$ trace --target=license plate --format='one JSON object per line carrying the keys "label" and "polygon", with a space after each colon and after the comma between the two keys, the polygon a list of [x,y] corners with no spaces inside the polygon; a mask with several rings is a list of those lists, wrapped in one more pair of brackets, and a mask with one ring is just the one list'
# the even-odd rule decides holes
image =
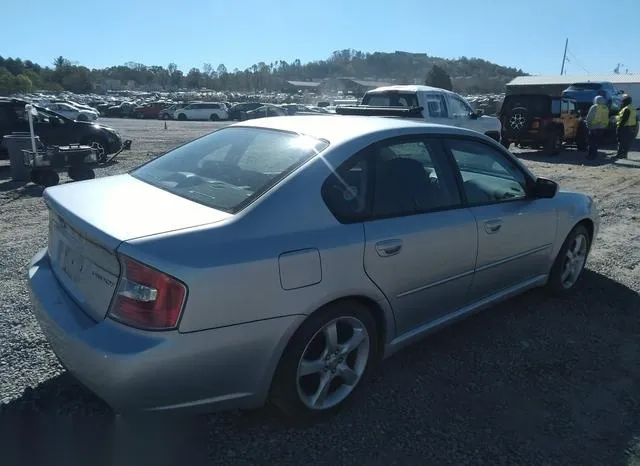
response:
{"label": "license plate", "polygon": [[74,282],[80,282],[84,268],[84,260],[81,254],[75,251],[62,241],[59,242],[60,260],[60,266],[64,273]]}

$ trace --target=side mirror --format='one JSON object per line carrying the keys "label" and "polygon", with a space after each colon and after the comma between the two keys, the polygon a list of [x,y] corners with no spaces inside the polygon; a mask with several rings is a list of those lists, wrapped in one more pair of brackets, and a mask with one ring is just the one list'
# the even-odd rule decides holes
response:
{"label": "side mirror", "polygon": [[537,178],[533,190],[533,195],[537,198],[553,198],[557,194],[559,187],[557,183],[551,180],[544,178]]}

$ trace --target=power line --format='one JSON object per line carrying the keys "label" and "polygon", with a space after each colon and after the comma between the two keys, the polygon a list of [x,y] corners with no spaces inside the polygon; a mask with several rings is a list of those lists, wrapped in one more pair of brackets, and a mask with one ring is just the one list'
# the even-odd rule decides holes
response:
{"label": "power line", "polygon": [[572,58],[574,60],[570,61],[571,63],[575,62],[576,65],[584,71],[589,74],[590,74],[590,72],[583,64],[580,59],[577,58],[573,52],[569,49],[568,48],[567,52]]}

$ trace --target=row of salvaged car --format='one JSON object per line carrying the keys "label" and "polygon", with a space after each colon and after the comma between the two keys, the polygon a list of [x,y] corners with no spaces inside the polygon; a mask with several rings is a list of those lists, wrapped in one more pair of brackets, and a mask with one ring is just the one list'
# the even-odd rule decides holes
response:
{"label": "row of salvaged car", "polygon": [[326,113],[325,108],[298,104],[275,104],[260,102],[246,102],[240,103],[195,101],[178,103],[163,101],[157,101],[139,105],[129,102],[124,102],[100,110],[102,115],[106,117],[176,120],[209,120],[214,121],[241,120],[272,116],[279,116],[290,115],[301,112],[318,113]]}

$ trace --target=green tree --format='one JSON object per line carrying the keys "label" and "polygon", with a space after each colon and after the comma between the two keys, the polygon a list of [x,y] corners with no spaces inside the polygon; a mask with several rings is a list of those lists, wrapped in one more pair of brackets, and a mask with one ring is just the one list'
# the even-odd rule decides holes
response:
{"label": "green tree", "polygon": [[14,77],[14,92],[30,92],[32,89],[32,82],[27,75],[23,74],[17,75],[19,76]]}
{"label": "green tree", "polygon": [[425,85],[443,89],[453,91],[453,87],[451,79],[448,73],[442,68],[437,65],[433,65],[427,75],[425,79]]}

